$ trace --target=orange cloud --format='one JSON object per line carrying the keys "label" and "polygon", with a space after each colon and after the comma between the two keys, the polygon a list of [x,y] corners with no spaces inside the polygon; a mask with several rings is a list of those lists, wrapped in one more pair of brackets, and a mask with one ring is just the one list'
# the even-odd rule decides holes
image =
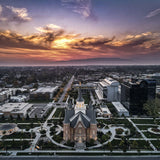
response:
{"label": "orange cloud", "polygon": [[37,33],[25,36],[20,34],[9,31],[0,31],[0,61],[7,59],[13,60],[20,59],[27,59],[41,61],[66,61],[76,59],[102,58],[127,58],[134,57],[137,55],[148,55],[154,53],[160,52],[160,34],[156,33],[148,32],[135,35],[127,35],[122,39],[117,39],[116,37],[110,38],[101,36],[89,37],[83,37],[79,34],[69,34],[64,30],[59,27],[52,24],[41,28],[42,32]]}

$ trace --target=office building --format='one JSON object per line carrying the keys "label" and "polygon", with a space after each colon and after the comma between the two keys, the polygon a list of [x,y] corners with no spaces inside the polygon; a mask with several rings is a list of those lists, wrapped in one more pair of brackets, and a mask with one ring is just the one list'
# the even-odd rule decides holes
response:
{"label": "office building", "polygon": [[151,79],[147,79],[145,80],[138,80],[129,82],[125,82],[121,84],[121,103],[128,109],[130,113],[135,114],[139,114],[143,113],[143,106],[146,101],[155,99],[156,95],[156,81]]}

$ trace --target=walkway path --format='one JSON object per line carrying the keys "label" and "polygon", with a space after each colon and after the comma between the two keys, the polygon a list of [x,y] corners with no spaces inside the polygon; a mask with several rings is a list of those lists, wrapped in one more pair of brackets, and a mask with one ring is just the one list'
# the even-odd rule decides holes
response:
{"label": "walkway path", "polygon": [[132,122],[131,118],[127,118],[130,123],[132,123],[133,127],[134,126],[137,131],[138,132],[139,132],[144,139],[144,140],[149,142],[151,148],[155,151],[157,151],[156,147],[151,143],[151,142],[143,133],[135,124],[134,122],[133,124],[133,120]]}
{"label": "walkway path", "polygon": [[[30,151],[35,150],[35,147],[38,141],[41,136],[40,130],[40,126],[39,129],[39,131],[38,130],[36,127],[36,131],[34,128],[33,130],[36,134],[36,136],[32,142],[31,146],[27,149],[24,151]],[[52,119],[53,116],[57,108],[54,108],[53,110],[44,123],[43,122],[42,128],[46,128],[47,130],[47,132],[49,132],[47,128],[47,121],[51,119]]]}

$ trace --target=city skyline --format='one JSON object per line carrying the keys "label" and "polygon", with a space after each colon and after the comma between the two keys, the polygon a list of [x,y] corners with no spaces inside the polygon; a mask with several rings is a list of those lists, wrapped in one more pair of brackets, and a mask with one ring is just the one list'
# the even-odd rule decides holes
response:
{"label": "city skyline", "polygon": [[131,1],[127,0],[115,0],[111,1],[107,0],[53,0],[55,1],[47,0],[32,1],[16,0],[0,0],[0,65],[74,65],[101,64],[105,65],[140,64],[160,64],[160,34],[159,30],[160,26],[160,0],[155,0],[151,1],[147,0],[138,1],[138,0]]}

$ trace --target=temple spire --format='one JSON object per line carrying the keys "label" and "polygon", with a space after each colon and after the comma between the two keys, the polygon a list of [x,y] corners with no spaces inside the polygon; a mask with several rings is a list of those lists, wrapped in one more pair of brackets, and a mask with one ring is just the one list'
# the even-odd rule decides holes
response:
{"label": "temple spire", "polygon": [[78,96],[77,101],[79,102],[83,102],[84,100],[82,96],[81,89],[81,84],[80,82],[80,86],[78,90]]}

